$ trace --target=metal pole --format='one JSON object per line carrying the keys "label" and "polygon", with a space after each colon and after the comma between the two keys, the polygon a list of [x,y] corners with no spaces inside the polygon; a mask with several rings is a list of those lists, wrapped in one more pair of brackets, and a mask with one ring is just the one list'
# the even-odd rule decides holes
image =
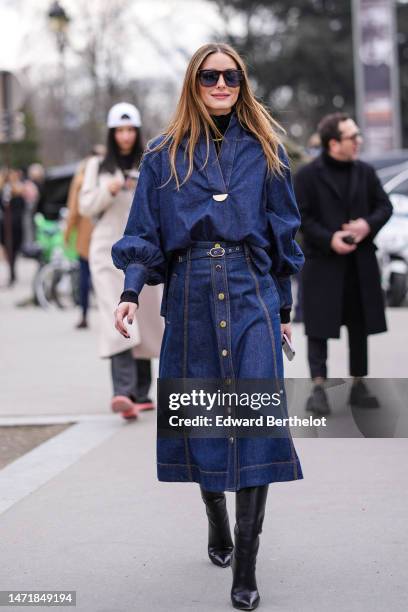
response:
{"label": "metal pole", "polygon": [[397,37],[397,9],[396,0],[390,0],[392,7],[392,11],[391,15],[392,19],[392,31],[393,53],[393,68],[391,72],[391,87],[393,95],[393,110],[394,120],[393,124],[394,128],[394,146],[398,149],[402,147],[401,107],[400,85],[399,74],[399,63]]}
{"label": "metal pole", "polygon": [[365,119],[363,109],[363,69],[360,57],[361,39],[360,0],[352,0],[352,22],[353,44],[354,81],[355,89],[356,113],[357,122],[360,126],[363,132],[365,131]]}
{"label": "metal pole", "polygon": [[399,69],[396,42],[396,0],[352,0],[354,65],[355,81],[355,91],[357,118],[365,136],[365,144],[367,152],[376,153],[401,147],[400,99],[399,88]]}
{"label": "metal pole", "polygon": [[65,162],[66,146],[65,121],[65,117],[66,99],[65,101],[66,93],[65,64],[65,54],[64,56],[65,46],[64,33],[61,32],[58,42],[58,46],[60,57],[60,85],[61,107],[61,136],[62,158],[62,162]]}

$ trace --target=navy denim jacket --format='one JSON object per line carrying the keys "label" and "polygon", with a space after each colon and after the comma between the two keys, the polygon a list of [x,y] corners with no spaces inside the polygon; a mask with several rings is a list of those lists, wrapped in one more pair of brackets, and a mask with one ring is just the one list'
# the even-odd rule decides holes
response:
{"label": "navy denim jacket", "polygon": [[[125,291],[131,290],[139,294],[144,284],[154,285],[164,282],[167,259],[173,251],[186,248],[198,241],[248,242],[255,264],[262,273],[270,273],[275,280],[281,300],[281,308],[290,308],[292,302],[290,276],[299,271],[305,259],[294,238],[301,221],[294,194],[289,168],[285,169],[283,176],[268,176],[266,159],[259,141],[241,126],[234,112],[223,141],[219,157],[211,140],[207,165],[203,168],[206,157],[206,136],[201,136],[195,151],[193,173],[187,182],[177,191],[174,179],[167,182],[171,172],[167,148],[155,153],[146,151],[143,158],[140,174],[124,236],[112,246],[112,258],[116,267],[125,271]],[[178,150],[176,165],[180,182],[187,175],[188,161],[185,154],[186,138]],[[289,163],[284,149],[280,146],[279,155],[288,167]],[[216,201],[213,195],[229,194],[223,201]],[[162,136],[151,142],[151,148],[160,142]]]}

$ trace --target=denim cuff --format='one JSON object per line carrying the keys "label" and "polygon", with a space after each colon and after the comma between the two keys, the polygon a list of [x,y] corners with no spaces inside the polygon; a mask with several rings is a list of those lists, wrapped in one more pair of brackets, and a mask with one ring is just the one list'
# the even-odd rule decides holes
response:
{"label": "denim cuff", "polygon": [[147,276],[147,268],[143,264],[135,263],[131,263],[126,267],[125,274],[125,278],[124,291],[134,291],[138,295],[139,295],[145,283]]}

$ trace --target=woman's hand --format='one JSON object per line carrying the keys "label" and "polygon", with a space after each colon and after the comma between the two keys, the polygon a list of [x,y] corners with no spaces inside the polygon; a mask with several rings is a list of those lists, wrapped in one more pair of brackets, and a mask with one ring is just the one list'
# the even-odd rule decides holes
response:
{"label": "woman's hand", "polygon": [[134,192],[136,188],[137,182],[137,180],[132,177],[127,176],[125,180],[124,187],[127,191],[131,191]]}
{"label": "woman's hand", "polygon": [[288,338],[291,343],[292,339],[292,330],[291,323],[283,323],[285,324],[281,324],[281,336],[282,338],[284,333]]}
{"label": "woman's hand", "polygon": [[129,334],[124,324],[124,319],[127,317],[128,324],[132,324],[137,308],[137,304],[132,302],[121,302],[114,312],[115,322],[115,327],[122,336],[128,339],[130,338]]}
{"label": "woman's hand", "polygon": [[114,196],[119,192],[125,182],[118,178],[113,178],[108,184],[108,188],[111,194]]}

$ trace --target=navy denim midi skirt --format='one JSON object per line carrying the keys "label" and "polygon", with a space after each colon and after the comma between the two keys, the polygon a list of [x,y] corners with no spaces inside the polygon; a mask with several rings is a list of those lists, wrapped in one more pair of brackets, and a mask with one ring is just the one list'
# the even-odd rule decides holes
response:
{"label": "navy denim midi skirt", "polygon": [[[159,371],[159,379],[189,378],[206,379],[283,379],[283,364],[279,314],[280,300],[274,279],[270,274],[260,274],[247,243],[235,244],[221,242],[199,242],[180,255],[173,257],[168,268],[161,313],[165,318],[165,329],[161,349]],[[220,438],[157,437],[157,470],[159,481],[197,482],[208,491],[235,491],[245,487],[256,486],[274,482],[303,479],[301,467],[289,430],[287,437],[245,437],[231,436]]]}

